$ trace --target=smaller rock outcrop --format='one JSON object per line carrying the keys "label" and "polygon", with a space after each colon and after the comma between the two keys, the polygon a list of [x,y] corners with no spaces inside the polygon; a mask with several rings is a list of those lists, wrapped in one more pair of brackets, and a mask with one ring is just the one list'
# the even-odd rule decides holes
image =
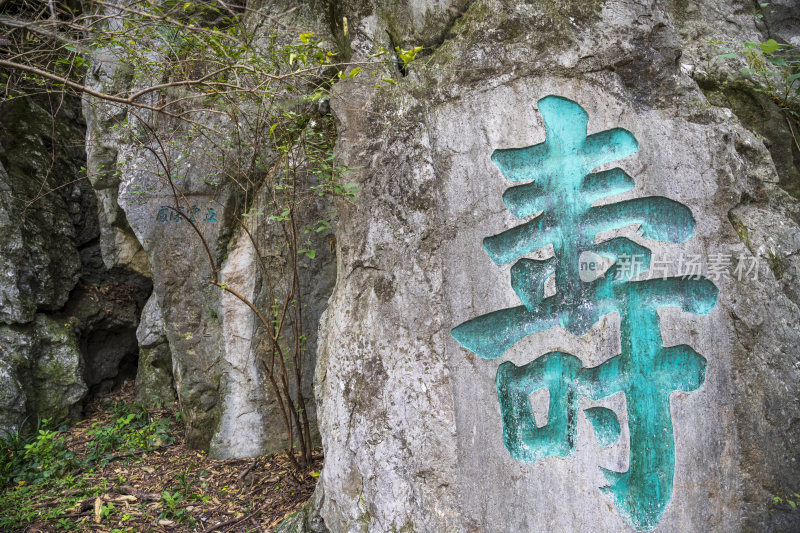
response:
{"label": "smaller rock outcrop", "polygon": [[3,396],[9,403],[0,404],[0,429],[13,429],[19,426],[26,416],[36,416],[46,419],[55,424],[77,419],[83,410],[81,402],[88,390],[83,375],[83,359],[78,348],[77,339],[70,325],[62,323],[44,314],[38,313],[30,324],[4,326],[0,327],[0,379],[10,384],[9,391],[4,391]]}
{"label": "smaller rock outcrop", "polygon": [[139,345],[139,354],[138,371],[136,377],[136,399],[148,406],[154,406],[159,403],[170,402],[176,400],[172,369],[172,359],[162,314],[155,297],[151,296],[144,307],[136,334]]}
{"label": "smaller rock outcrop", "polygon": [[22,386],[16,377],[16,373],[9,363],[0,360],[0,437],[9,432],[13,432],[18,429],[20,422],[25,418],[25,405],[26,397]]}

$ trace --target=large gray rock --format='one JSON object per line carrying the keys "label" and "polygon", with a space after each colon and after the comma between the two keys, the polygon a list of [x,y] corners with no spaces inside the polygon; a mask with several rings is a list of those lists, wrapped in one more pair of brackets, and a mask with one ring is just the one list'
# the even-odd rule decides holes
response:
{"label": "large gray rock", "polygon": [[[268,451],[285,449],[288,443],[280,409],[274,399],[274,392],[266,375],[271,345],[263,326],[252,311],[237,298],[226,292],[219,303],[224,342],[223,377],[219,385],[222,391],[220,426],[211,443],[211,450],[218,456],[255,455]],[[317,347],[317,332],[320,318],[332,290],[336,274],[336,266],[330,244],[331,234],[313,232],[302,236],[317,253],[313,259],[303,256],[298,258],[301,297],[296,294],[283,328],[281,342],[288,366],[292,397],[296,403],[298,398],[291,358],[295,330],[291,310],[301,300],[302,329],[297,331],[298,336],[302,335],[302,389],[310,425],[310,433],[313,443],[319,443],[314,399],[313,380]],[[291,277],[291,259],[284,250],[282,231],[276,224],[257,218],[252,220],[251,234],[259,245],[264,266],[269,270],[270,281],[265,280],[252,243],[246,233],[239,231],[231,246],[229,254],[221,271],[221,279],[240,294],[256,304],[271,321],[274,304],[280,309],[284,304]],[[268,191],[262,190],[255,203],[260,211],[269,212]],[[323,216],[324,202],[311,208],[305,215],[317,220]],[[280,365],[276,360],[274,370],[276,379],[280,380]],[[271,300],[268,287],[271,283],[277,303]]]}
{"label": "large gray rock", "polygon": [[66,98],[58,105],[40,97],[20,98],[4,101],[0,106],[0,255],[0,380],[0,431],[15,431],[27,417],[34,425],[37,416],[61,423],[78,417],[87,388],[83,376],[83,361],[75,334],[64,318],[44,315],[61,309],[67,302],[81,275],[82,255],[77,248],[88,249],[96,231],[91,190],[81,177],[83,122],[73,99]]}
{"label": "large gray rock", "polygon": [[[146,253],[153,278],[153,291],[164,320],[165,330],[173,360],[174,380],[187,425],[187,440],[191,446],[207,448],[219,422],[219,361],[225,350],[218,310],[220,290],[208,283],[212,276],[205,249],[189,223],[169,207],[186,211],[187,207],[173,197],[169,183],[151,171],[159,164],[148,152],[131,145],[122,145],[119,157],[124,163],[119,165],[120,181],[117,201],[137,239]],[[193,215],[209,246],[214,263],[218,265],[223,257],[230,234],[234,203],[233,188],[230,183],[222,184],[219,178],[208,180],[215,172],[208,162],[203,165],[202,148],[196,145],[182,156],[183,163],[176,166],[178,172],[186,172],[180,186],[190,207],[197,210]]]}
{"label": "large gray rock", "polygon": [[[107,268],[124,267],[146,276],[151,275],[147,255],[128,224],[124,211],[118,203],[119,186],[118,149],[126,144],[126,130],[121,127],[128,115],[124,107],[99,103],[90,97],[84,97],[82,102],[86,125],[86,140],[87,168],[91,183],[98,200],[100,238],[99,242],[103,260]],[[133,86],[132,73],[120,65],[114,56],[108,52],[98,51],[86,77],[87,86],[96,90],[117,93]]]}
{"label": "large gray rock", "polygon": [[[215,267],[220,264],[230,237],[235,188],[230,182],[224,183],[214,166],[216,162],[206,157],[208,146],[202,146],[183,133],[182,142],[170,144],[167,153],[153,151],[131,139],[150,135],[140,120],[120,107],[85,96],[83,103],[87,122],[88,173],[100,200],[101,249],[107,266],[118,265],[153,275],[153,306],[160,310],[172,363],[173,380],[186,419],[188,444],[207,449],[219,422],[219,361],[225,352],[218,312],[220,290],[209,284],[211,269],[202,243],[184,216],[191,216],[209,245]],[[148,79],[133,80],[129,71],[117,60],[112,51],[100,51],[87,75],[87,84],[104,91],[135,90],[147,85]],[[177,198],[159,165],[166,161],[171,165],[182,198]],[[141,352],[146,366],[165,357],[162,348],[156,348],[159,353]],[[181,136],[181,123],[160,123],[159,134],[172,131]],[[145,377],[139,392],[143,396],[150,384]],[[224,120],[207,125],[225,128]]]}
{"label": "large gray rock", "polygon": [[[527,2],[479,0],[450,29],[452,36],[403,81],[376,90],[374,80],[343,86],[331,103],[341,122],[339,152],[363,190],[355,207],[343,206],[337,236],[338,280],[322,323],[316,385],[320,429],[326,456],[316,508],[331,531],[601,531],[790,530],[792,515],[769,507],[772,497],[800,486],[800,469],[791,454],[800,441],[798,353],[800,315],[794,287],[799,203],[783,191],[769,150],[729,109],[711,105],[690,74],[714,56],[708,41],[724,27],[728,39],[756,40],[765,38],[749,4],[624,2]],[[646,238],[647,230],[633,226],[603,233],[601,238],[626,237],[652,250],[654,258],[672,260],[668,274],[675,277],[680,257],[700,256],[706,270],[713,256],[728,257],[728,275],[711,280],[718,290],[716,306],[706,314],[681,313],[676,307],[659,310],[662,346],[690,345],[706,363],[686,392],[672,392],[665,408],[671,424],[645,426],[629,395],[619,394],[595,402],[583,397],[569,415],[568,452],[530,462],[515,461],[503,441],[521,432],[520,419],[501,413],[495,381],[500,362],[522,366],[553,350],[575,355],[584,367],[596,367],[620,352],[621,318],[614,312],[583,328],[565,323],[525,337],[498,359],[486,361],[454,340],[451,329],[486,313],[521,305],[510,283],[510,267],[495,265],[482,246],[484,239],[520,224],[503,205],[503,193],[512,185],[489,159],[495,149],[527,147],[546,140],[539,100],[552,94],[578,102],[588,114],[588,134],[624,127],[638,139],[638,153],[599,168],[620,167],[635,180],[635,188],[600,204],[659,195],[688,206],[697,224],[692,238],[679,245]],[[650,449],[663,467],[653,472],[661,492],[649,495],[641,478],[602,492],[616,477],[600,470],[642,472],[643,432],[662,444]],[[557,405],[538,392],[529,399],[536,427],[562,416]],[[595,414],[615,412],[622,432],[617,441],[597,428]],[[734,274],[738,264],[755,269],[743,276]],[[518,408],[527,411],[528,399],[523,395]]]}
{"label": "large gray rock", "polygon": [[[254,456],[286,448],[287,439],[275,400],[264,376],[261,361],[267,351],[263,328],[249,308],[236,298],[209,283],[212,274],[205,248],[190,224],[169,207],[188,208],[176,203],[168,184],[150,171],[156,164],[146,153],[126,144],[119,152],[126,162],[121,166],[118,200],[134,233],[148,255],[153,281],[155,303],[162,314],[167,345],[148,346],[143,344],[149,335],[142,333],[140,363],[164,366],[169,349],[174,383],[187,423],[187,439],[191,446],[209,449],[214,457]],[[204,155],[204,150],[196,140],[189,153],[179,154],[173,162],[182,176],[180,185],[186,202],[193,208],[195,224],[203,233],[221,283],[225,283],[268,313],[271,305],[259,273],[259,262],[249,238],[241,230],[233,232],[239,192],[231,182],[224,181]],[[321,253],[320,264],[302,266],[305,289],[315,295],[314,302],[303,315],[308,340],[308,354],[314,354],[318,319],[331,288],[335,269],[329,252]],[[259,223],[251,231],[260,238],[263,253],[268,255],[273,246],[266,228],[268,224]],[[279,253],[277,258],[267,258],[276,280],[284,279],[287,262]],[[311,356],[306,367],[305,392],[311,400],[311,376],[314,360]],[[143,395],[150,383],[146,377],[139,389]],[[266,210],[262,203],[255,202],[253,209]],[[167,383],[161,375],[159,388]],[[320,271],[318,265],[330,265]]]}

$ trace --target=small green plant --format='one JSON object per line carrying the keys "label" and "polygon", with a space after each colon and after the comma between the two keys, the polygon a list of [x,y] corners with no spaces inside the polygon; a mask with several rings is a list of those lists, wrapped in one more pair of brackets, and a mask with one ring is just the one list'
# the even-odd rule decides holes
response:
{"label": "small green plant", "polygon": [[43,419],[38,422],[36,433],[26,436],[18,432],[0,439],[0,486],[13,482],[20,485],[41,483],[60,476],[75,467],[74,454],[65,445],[62,434],[57,431],[48,428],[49,420]]}
{"label": "small green plant", "polygon": [[163,511],[160,513],[159,518],[173,520],[179,523],[190,521],[194,522],[187,510],[179,505],[185,500],[185,495],[177,491],[174,492],[164,491],[161,494],[161,503],[163,507]]}
{"label": "small green plant", "polygon": [[109,502],[109,503],[102,506],[101,508],[100,515],[102,519],[106,519],[107,518],[111,515],[115,508],[114,504]]}
{"label": "small green plant", "polygon": [[772,39],[761,42],[745,42],[741,45],[724,41],[712,41],[710,42],[722,52],[715,56],[715,61],[736,60],[744,61],[745,66],[739,70],[755,92],[764,92],[796,119],[800,118],[800,48],[780,43]]}
{"label": "small green plant", "polygon": [[77,526],[70,520],[65,518],[61,518],[57,520],[56,528],[60,530],[67,531],[72,531],[77,529]]}
{"label": "small green plant", "polygon": [[190,468],[188,467],[182,472],[176,472],[176,477],[181,487],[181,491],[185,494],[189,494],[191,489],[192,481],[190,477]]}
{"label": "small green plant", "polygon": [[89,434],[92,439],[87,447],[88,452],[87,458],[90,463],[102,466],[119,454],[136,450],[150,450],[173,442],[174,438],[170,436],[171,426],[170,420],[164,418],[153,420],[141,404],[128,405],[122,402],[118,402],[112,408],[115,418],[114,425],[93,424]]}
{"label": "small green plant", "polygon": [[796,493],[792,493],[791,495],[785,497],[781,497],[777,496],[773,497],[771,504],[776,507],[786,507],[792,511],[794,511],[800,508],[800,494]]}
{"label": "small green plant", "polygon": [[422,46],[418,46],[408,50],[402,49],[397,45],[395,48],[398,58],[403,61],[403,66],[407,67],[409,63],[415,60],[416,56],[423,48]]}
{"label": "small green plant", "polygon": [[24,462],[24,447],[28,440],[17,430],[8,434],[0,435],[0,489],[8,484],[14,479],[15,475],[21,468]]}

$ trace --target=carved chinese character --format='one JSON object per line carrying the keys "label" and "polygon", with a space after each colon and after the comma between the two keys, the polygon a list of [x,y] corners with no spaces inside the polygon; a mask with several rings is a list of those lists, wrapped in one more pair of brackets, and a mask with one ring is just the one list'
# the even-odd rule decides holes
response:
{"label": "carved chinese character", "polygon": [[[621,319],[621,353],[594,367],[584,367],[579,357],[562,352],[549,352],[520,367],[506,361],[498,367],[496,386],[502,414],[504,443],[513,458],[530,463],[548,457],[568,457],[575,449],[580,396],[597,401],[621,392],[625,395],[630,436],[629,469],[622,473],[601,468],[609,484],[603,488],[627,522],[638,529],[650,529],[658,523],[673,492],[674,444],[669,398],[673,391],[694,391],[704,383],[707,360],[687,345],[663,347],[657,309],[676,306],[691,314],[708,314],[716,305],[718,289],[706,278],[690,279],[671,277],[632,281],[650,268],[651,250],[627,238],[617,237],[595,244],[597,234],[638,223],[643,238],[680,244],[693,236],[696,222],[687,206],[663,197],[638,198],[592,207],[595,201],[633,189],[635,181],[620,168],[591,173],[601,165],[628,157],[638,151],[638,143],[631,132],[617,128],[587,136],[588,115],[576,102],[550,95],[537,103],[545,122],[546,141],[530,147],[495,150],[491,158],[508,180],[527,183],[506,189],[502,200],[518,219],[542,212],[531,220],[484,240],[484,249],[497,265],[516,261],[511,268],[511,285],[523,305],[477,317],[452,329],[452,335],[462,346],[487,359],[497,359],[523,337],[558,326],[579,337],[587,333],[603,316],[616,311]],[[600,444],[607,447],[618,440],[621,430],[617,414],[602,406],[585,410]],[[601,276],[581,277],[578,257],[587,251],[615,262]],[[547,425],[537,427],[528,396],[543,388],[549,389],[550,401]],[[552,244],[555,255],[543,261],[520,257]],[[544,284],[553,274],[557,293],[545,298]]]}

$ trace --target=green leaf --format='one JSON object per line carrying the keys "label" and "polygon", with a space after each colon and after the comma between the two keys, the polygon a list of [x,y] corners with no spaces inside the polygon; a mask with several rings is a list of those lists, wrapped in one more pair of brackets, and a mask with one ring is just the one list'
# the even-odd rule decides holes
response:
{"label": "green leaf", "polygon": [[398,54],[398,57],[403,61],[404,65],[408,65],[412,61],[414,60],[418,52],[424,48],[422,46],[418,46],[412,49],[408,50],[404,50],[397,46],[395,48]]}
{"label": "green leaf", "polygon": [[782,45],[773,39],[770,39],[766,41],[761,43],[760,44],[761,51],[765,54],[770,54],[780,49]]}

